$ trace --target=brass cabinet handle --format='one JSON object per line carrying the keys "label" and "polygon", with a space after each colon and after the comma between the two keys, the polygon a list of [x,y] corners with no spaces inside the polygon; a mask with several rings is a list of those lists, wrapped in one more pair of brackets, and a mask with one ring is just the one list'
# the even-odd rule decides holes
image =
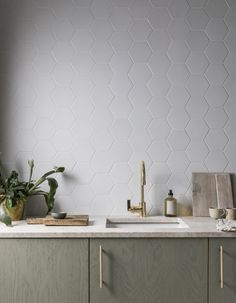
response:
{"label": "brass cabinet handle", "polygon": [[103,288],[103,249],[101,245],[99,247],[99,285],[100,289]]}
{"label": "brass cabinet handle", "polygon": [[221,244],[220,249],[220,288],[223,289],[224,287],[224,269],[223,254],[223,247]]}

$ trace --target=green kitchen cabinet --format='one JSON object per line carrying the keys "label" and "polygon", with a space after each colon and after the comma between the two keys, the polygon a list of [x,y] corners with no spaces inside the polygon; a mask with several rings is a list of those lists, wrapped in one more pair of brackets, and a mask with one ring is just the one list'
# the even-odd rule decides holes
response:
{"label": "green kitchen cabinet", "polygon": [[175,302],[182,303],[207,303],[208,285],[208,239],[167,239],[90,239],[90,303],[102,303],[106,302],[113,303],[171,303]]}
{"label": "green kitchen cabinet", "polygon": [[0,239],[0,303],[88,303],[88,239]]}
{"label": "green kitchen cabinet", "polygon": [[220,303],[224,302],[231,303],[236,303],[236,238],[217,238],[215,239],[209,239],[209,303]]}

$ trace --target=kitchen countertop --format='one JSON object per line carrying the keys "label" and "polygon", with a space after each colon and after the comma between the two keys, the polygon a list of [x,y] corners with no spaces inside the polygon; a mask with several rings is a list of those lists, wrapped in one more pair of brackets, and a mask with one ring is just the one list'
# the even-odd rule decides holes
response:
{"label": "kitchen countertop", "polygon": [[99,217],[91,216],[89,226],[54,226],[34,225],[30,225],[23,221],[13,222],[13,227],[8,227],[3,224],[0,225],[0,238],[177,238],[197,238],[220,237],[236,237],[236,232],[222,232],[216,230],[216,220],[206,217],[180,217],[190,228],[168,228],[168,229],[159,227],[157,228],[154,227],[144,231],[140,229],[132,230],[125,228],[105,228],[106,217]]}

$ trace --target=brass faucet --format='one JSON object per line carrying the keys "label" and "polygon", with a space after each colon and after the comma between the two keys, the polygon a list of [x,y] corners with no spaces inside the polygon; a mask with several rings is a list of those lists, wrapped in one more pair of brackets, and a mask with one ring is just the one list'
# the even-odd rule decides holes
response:
{"label": "brass faucet", "polygon": [[127,202],[127,207],[128,211],[136,213],[139,213],[140,217],[146,217],[146,203],[144,199],[144,187],[146,184],[146,178],[145,165],[144,161],[141,161],[141,172],[140,176],[141,190],[141,202],[137,205],[131,206],[131,202],[129,199]]}

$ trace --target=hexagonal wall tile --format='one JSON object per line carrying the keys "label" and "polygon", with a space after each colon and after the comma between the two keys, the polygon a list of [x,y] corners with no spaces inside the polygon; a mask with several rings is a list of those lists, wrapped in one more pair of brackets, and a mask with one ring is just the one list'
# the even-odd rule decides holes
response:
{"label": "hexagonal wall tile", "polygon": [[[91,55],[95,62],[98,63],[108,63],[110,60],[113,54],[113,50],[109,44],[105,41],[97,41],[93,43],[91,51]],[[122,47],[124,46],[122,43]]]}
{"label": "hexagonal wall tile", "polygon": [[202,51],[207,47],[209,40],[205,33],[202,31],[191,31],[185,36],[187,37],[186,42],[187,40],[188,45],[192,51]]}
{"label": "hexagonal wall tile", "polygon": [[224,105],[228,97],[228,95],[224,87],[220,86],[210,86],[207,91],[205,95],[205,97],[209,105],[213,107],[222,106]]}
{"label": "hexagonal wall tile", "polygon": [[129,91],[130,91],[132,87],[132,83],[128,76],[125,74],[126,75],[120,74],[114,74],[111,81],[110,86],[111,89],[115,96],[116,95],[127,95]]}
{"label": "hexagonal wall tile", "polygon": [[133,151],[138,152],[146,152],[147,149],[150,145],[152,141],[150,137],[149,132],[145,129],[139,129],[141,130],[133,131],[133,132],[129,142],[130,142],[131,148],[132,146]]}
{"label": "hexagonal wall tile", "polygon": [[189,70],[192,74],[203,74],[206,69],[207,68],[209,63],[204,53],[200,52],[191,52],[191,53],[186,62],[186,64]]}
{"label": "hexagonal wall tile", "polygon": [[228,51],[223,42],[217,41],[213,41],[212,43],[211,41],[205,51],[207,57],[210,62],[223,62],[228,54]]}
{"label": "hexagonal wall tile", "polygon": [[131,68],[128,75],[134,84],[142,84],[147,83],[150,78],[151,78],[152,74],[150,70],[146,64],[142,63],[135,63]]}
{"label": "hexagonal wall tile", "polygon": [[226,136],[224,131],[220,129],[211,129],[207,135],[205,139],[205,141],[211,151],[218,150],[223,150],[226,145],[228,141],[228,140],[227,136]]}
{"label": "hexagonal wall tile", "polygon": [[103,129],[96,130],[96,132],[94,131],[92,135],[90,140],[92,145],[93,145],[94,149],[99,151],[104,150],[108,150],[112,144],[113,142],[113,138],[108,130],[103,128]]}
{"label": "hexagonal wall tile", "polygon": [[129,30],[130,33],[134,41],[145,41],[151,32],[151,30],[152,30],[148,22],[144,20],[134,20],[134,21],[132,25]]}
{"label": "hexagonal wall tile", "polygon": [[106,41],[110,37],[113,32],[113,29],[109,21],[109,20],[102,18],[95,18],[93,21],[91,26],[92,32],[93,33],[97,40],[102,41]]}
{"label": "hexagonal wall tile", "polygon": [[189,100],[190,96],[187,91],[183,86],[171,86],[171,87],[170,91],[169,91],[167,96],[169,101],[173,107],[175,107],[184,106],[187,102]]}
{"label": "hexagonal wall tile", "polygon": [[187,20],[189,24],[191,29],[194,30],[204,30],[209,20],[209,18],[204,11],[205,10],[194,8],[190,10],[189,11],[187,16]]}
{"label": "hexagonal wall tile", "polygon": [[171,172],[169,168],[166,164],[167,163],[154,162],[156,163],[153,163],[148,172],[149,177],[153,185],[154,184],[165,184],[168,180],[171,175]]}
{"label": "hexagonal wall tile", "polygon": [[211,129],[222,128],[226,123],[228,119],[228,117],[223,108],[219,107],[215,108],[210,108],[205,117],[205,120],[210,127]]}
{"label": "hexagonal wall tile", "polygon": [[227,134],[228,138],[233,138],[231,139],[235,138],[236,121],[236,118],[232,118],[234,119],[229,119],[225,127],[225,133]]}
{"label": "hexagonal wall tile", "polygon": [[168,77],[170,81],[174,86],[183,85],[187,80],[190,74],[187,68],[184,64],[173,64],[168,71]]}
{"label": "hexagonal wall tile", "polygon": [[224,108],[226,112],[229,117],[229,118],[233,119],[231,118],[236,118],[236,114],[235,99],[231,97],[229,98],[228,99],[226,103],[225,102]]}
{"label": "hexagonal wall tile", "polygon": [[131,57],[134,62],[146,62],[149,58],[151,56],[152,52],[149,46],[146,42],[134,42],[130,50],[129,49],[129,53]]}
{"label": "hexagonal wall tile", "polygon": [[19,152],[20,151],[32,151],[34,148],[37,142],[33,132],[32,130],[20,129],[19,129],[16,134],[15,144]]}
{"label": "hexagonal wall tile", "polygon": [[111,157],[110,152],[106,151],[99,151],[99,150],[95,152],[91,160],[91,166],[92,170],[96,173],[107,173],[110,171],[113,164],[113,161]]}
{"label": "hexagonal wall tile", "polygon": [[58,85],[65,86],[70,85],[71,82],[74,76],[74,71],[69,64],[59,63],[61,64],[57,64],[53,70],[52,75],[53,78]]}
{"label": "hexagonal wall tile", "polygon": [[176,18],[174,19],[173,19],[169,27],[168,26],[168,31],[173,40],[185,40],[189,31],[189,27],[187,23],[184,18]]}
{"label": "hexagonal wall tile", "polygon": [[206,13],[212,18],[223,18],[225,15],[227,11],[228,7],[225,1],[226,0],[209,0],[205,8]]}
{"label": "hexagonal wall tile", "polygon": [[236,141],[229,141],[225,149],[225,151],[224,151],[227,158],[230,162],[234,164],[236,161]]}
{"label": "hexagonal wall tile", "polygon": [[199,118],[204,116],[208,110],[209,106],[204,97],[200,97],[196,96],[197,97],[191,97],[186,107],[186,110],[188,114],[189,114],[191,118],[194,117],[199,117]]}
{"label": "hexagonal wall tile", "polygon": [[153,76],[147,85],[149,89],[153,96],[165,96],[168,92],[170,88],[170,83],[167,78],[168,77],[156,75],[154,76]]}
{"label": "hexagonal wall tile", "polygon": [[95,17],[100,18],[107,18],[111,15],[112,7],[112,3],[108,0],[94,0],[91,5],[91,10]]}
{"label": "hexagonal wall tile", "polygon": [[72,44],[77,51],[83,52],[87,52],[91,47],[94,41],[94,38],[91,32],[92,31],[90,31],[86,29],[78,29],[75,34],[72,40]]}
{"label": "hexagonal wall tile", "polygon": [[116,7],[114,11],[113,9],[110,17],[110,21],[116,30],[127,30],[129,27],[132,21],[132,19],[126,7]]}
{"label": "hexagonal wall tile", "polygon": [[185,150],[187,147],[190,141],[190,139],[186,133],[187,132],[183,131],[173,130],[169,136],[167,140],[168,140],[168,144],[170,145],[171,149],[175,151],[180,150]]}
{"label": "hexagonal wall tile", "polygon": [[170,126],[169,125],[166,120],[166,119],[162,118],[164,119],[153,119],[151,123],[149,124],[148,129],[149,132],[151,137],[153,140],[156,139],[158,140],[167,138],[171,130]]}
{"label": "hexagonal wall tile", "polygon": [[222,85],[223,83],[226,79],[228,75],[228,74],[224,66],[225,65],[219,64],[210,64],[207,69],[205,73],[205,75],[207,79],[211,85]]}
{"label": "hexagonal wall tile", "polygon": [[186,0],[180,0],[178,1],[173,1],[169,7],[169,10],[173,18],[179,18],[183,17],[187,14],[189,7],[189,6]]}
{"label": "hexagonal wall tile", "polygon": [[123,52],[117,52],[119,53],[115,53],[112,57],[110,63],[109,63],[111,68],[114,73],[128,73],[133,63],[130,57],[127,53]]}
{"label": "hexagonal wall tile", "polygon": [[190,162],[186,155],[187,154],[183,151],[172,151],[167,161],[167,163],[172,172],[176,173],[177,172],[184,172],[187,168]]}
{"label": "hexagonal wall tile", "polygon": [[91,183],[91,185],[93,189],[96,194],[101,194],[110,193],[108,192],[112,189],[113,183],[113,182],[109,176],[105,174],[96,174],[93,179]]}
{"label": "hexagonal wall tile", "polygon": [[57,87],[52,91],[51,96],[51,98],[54,103],[54,104],[56,107],[59,106],[61,107],[70,106],[75,102],[75,96],[70,88],[66,87]]}
{"label": "hexagonal wall tile", "polygon": [[165,97],[153,97],[151,101],[148,106],[148,108],[150,112],[153,116],[153,117],[158,118],[165,118],[167,115],[170,109],[170,105],[168,101]]}
{"label": "hexagonal wall tile", "polygon": [[167,119],[172,128],[176,130],[182,130],[185,128],[188,123],[190,118],[189,117],[185,109],[183,108],[172,108],[172,109],[169,114]]}
{"label": "hexagonal wall tile", "polygon": [[195,117],[197,118],[193,117],[189,122],[186,128],[186,131],[189,136],[191,139],[192,140],[203,140],[203,139],[206,135],[207,134],[209,129],[207,125],[203,119],[199,117],[200,118]]}
{"label": "hexagonal wall tile", "polygon": [[150,147],[149,147],[147,151],[149,155],[153,161],[165,162],[167,159],[170,153],[170,149],[165,140],[154,140]]}
{"label": "hexagonal wall tile", "polygon": [[228,163],[228,161],[225,156],[223,152],[219,151],[213,151],[212,153],[211,151],[205,160],[205,164],[207,167],[209,171],[216,171],[223,172]]}
{"label": "hexagonal wall tile", "polygon": [[128,95],[128,97],[132,104],[134,108],[140,110],[140,109],[145,110],[147,105],[151,99],[151,94],[149,90],[145,84],[144,85],[138,84],[140,85],[134,85],[130,91]]}
{"label": "hexagonal wall tile", "polygon": [[131,47],[132,43],[132,39],[130,35],[127,31],[117,31],[113,33],[109,40],[111,44],[115,51],[126,51]]}
{"label": "hexagonal wall tile", "polygon": [[44,140],[42,141],[38,141],[33,151],[34,154],[36,158],[36,160],[39,159],[42,161],[51,161],[55,155],[56,152],[54,148],[51,143],[51,142]]}
{"label": "hexagonal wall tile", "polygon": [[169,23],[170,23],[171,19],[170,15],[169,14],[167,9],[163,8],[152,8],[149,12],[149,14],[148,19],[151,25],[154,29],[167,28]]}
{"label": "hexagonal wall tile", "polygon": [[132,175],[131,169],[127,163],[115,163],[112,168],[110,174],[112,178],[115,183],[128,183]]}
{"label": "hexagonal wall tile", "polygon": [[169,57],[173,63],[184,63],[186,60],[190,52],[189,48],[188,47],[184,41],[175,40],[174,42],[173,40],[168,49],[167,53]]}
{"label": "hexagonal wall tile", "polygon": [[153,73],[156,74],[165,75],[167,72],[171,64],[171,63],[166,54],[161,54],[157,52],[156,52],[154,53],[153,53],[149,60],[148,64]]}
{"label": "hexagonal wall tile", "polygon": [[55,131],[56,130],[52,121],[51,121],[46,118],[38,118],[38,119],[33,129],[35,136],[38,140],[46,140],[52,138],[53,135]]}
{"label": "hexagonal wall tile", "polygon": [[[73,145],[74,139],[70,131],[68,130],[59,130],[57,131],[56,131],[52,138],[52,142],[54,146],[56,151],[70,151]],[[63,137],[63,141],[62,139]]]}
{"label": "hexagonal wall tile", "polygon": [[203,162],[207,155],[209,151],[204,141],[200,140],[192,140],[187,148],[186,152],[191,162]]}
{"label": "hexagonal wall tile", "polygon": [[128,98],[124,96],[125,97],[120,97],[114,98],[109,108],[115,118],[127,118],[131,112],[132,110],[132,106]]}
{"label": "hexagonal wall tile", "polygon": [[64,40],[68,41],[71,40],[75,32],[75,30],[72,24],[67,20],[59,20],[61,21],[57,21],[53,27],[53,34],[55,35],[56,39],[60,40]]}
{"label": "hexagonal wall tile", "polygon": [[119,119],[114,122],[111,128],[111,132],[113,136],[117,139],[121,141],[124,141],[128,140],[133,130],[132,127],[127,119]]}
{"label": "hexagonal wall tile", "polygon": [[204,96],[205,93],[209,86],[209,83],[203,75],[190,75],[186,83],[186,87],[190,95],[196,97],[200,97]]}
{"label": "hexagonal wall tile", "polygon": [[228,28],[225,23],[222,19],[211,19],[207,25],[205,31],[207,35],[211,41],[219,41],[223,40],[228,32]]}
{"label": "hexagonal wall tile", "polygon": [[171,40],[169,35],[167,31],[163,29],[162,30],[158,30],[152,31],[147,40],[151,47],[153,51],[155,51],[166,52],[170,44]]}

